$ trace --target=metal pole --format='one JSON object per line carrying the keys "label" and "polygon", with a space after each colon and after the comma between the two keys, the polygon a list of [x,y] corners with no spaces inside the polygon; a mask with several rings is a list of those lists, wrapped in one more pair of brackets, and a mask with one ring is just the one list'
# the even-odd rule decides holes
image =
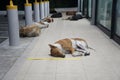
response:
{"label": "metal pole", "polygon": [[39,2],[38,4],[37,0],[35,0],[34,5],[34,12],[35,22],[39,22],[40,20],[40,15],[39,12],[40,14],[39,7]]}
{"label": "metal pole", "polygon": [[45,17],[47,17],[47,1],[44,1],[44,5]]}
{"label": "metal pole", "polygon": [[10,5],[7,5],[7,9],[8,21],[8,25],[9,39],[9,45],[12,46],[18,46],[19,44],[20,37],[19,36],[19,27],[18,14],[17,6],[15,4],[14,6],[12,0],[10,0]]}
{"label": "metal pole", "polygon": [[44,2],[42,2],[42,0],[40,2],[40,13],[41,15],[40,16],[42,20],[44,17]]}
{"label": "metal pole", "polygon": [[29,3],[28,0],[26,0],[25,7],[25,24],[27,25],[31,25],[33,23],[32,18],[32,4]]}
{"label": "metal pole", "polygon": [[49,0],[47,2],[47,14],[49,17],[50,11],[50,9]]}

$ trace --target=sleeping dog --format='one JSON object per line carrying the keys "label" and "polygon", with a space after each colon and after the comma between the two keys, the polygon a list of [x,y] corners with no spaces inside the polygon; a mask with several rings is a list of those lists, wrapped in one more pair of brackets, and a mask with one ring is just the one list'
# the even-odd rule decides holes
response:
{"label": "sleeping dog", "polygon": [[90,55],[90,51],[87,49],[93,49],[91,48],[90,48],[85,40],[80,38],[72,38],[68,39],[70,38],[66,38],[61,40],[60,40],[56,42],[53,44],[49,44],[50,48],[51,48],[50,53],[51,56],[58,57],[63,57],[64,59],[66,53],[67,55],[68,53],[73,55],[71,56],[77,56],[77,55],[73,53],[76,51],[84,53],[85,56]]}
{"label": "sleeping dog", "polygon": [[54,22],[54,19],[49,17],[45,17],[47,18],[42,19],[42,22],[48,22],[49,23]]}
{"label": "sleeping dog", "polygon": [[52,18],[48,17],[47,17],[43,19],[39,22],[34,22],[30,25],[27,25],[19,28],[21,29],[19,30],[20,32],[20,36],[23,37],[34,37],[39,36],[39,35],[41,31],[41,29],[46,28],[48,28],[49,24],[50,23],[54,21]]}
{"label": "sleeping dog", "polygon": [[32,26],[21,27],[20,30],[20,37],[34,37],[39,36],[39,35],[41,31],[41,29],[36,25],[30,25]]}
{"label": "sleeping dog", "polygon": [[25,26],[22,26],[19,31],[20,31],[20,36],[23,37],[34,37],[39,36],[39,35],[41,31],[41,29],[46,28],[48,28],[49,24],[46,22],[34,22],[33,24]]}
{"label": "sleeping dog", "polygon": [[68,20],[75,21],[83,18],[82,14],[78,12],[79,13],[73,14],[75,15],[69,16],[68,18],[62,19],[64,20]]}

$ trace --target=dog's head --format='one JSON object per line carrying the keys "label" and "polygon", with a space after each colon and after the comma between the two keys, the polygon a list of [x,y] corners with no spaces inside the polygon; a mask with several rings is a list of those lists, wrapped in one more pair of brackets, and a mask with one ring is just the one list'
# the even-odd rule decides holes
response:
{"label": "dog's head", "polygon": [[49,44],[50,48],[51,48],[50,53],[50,55],[56,57],[60,57],[64,58],[65,56],[63,52],[56,46],[51,44]]}

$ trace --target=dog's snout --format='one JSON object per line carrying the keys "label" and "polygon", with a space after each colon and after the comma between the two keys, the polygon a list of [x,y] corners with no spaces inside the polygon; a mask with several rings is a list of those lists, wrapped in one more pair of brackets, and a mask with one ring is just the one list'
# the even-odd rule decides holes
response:
{"label": "dog's snout", "polygon": [[49,54],[50,56],[59,57],[65,58],[65,55],[59,55]]}

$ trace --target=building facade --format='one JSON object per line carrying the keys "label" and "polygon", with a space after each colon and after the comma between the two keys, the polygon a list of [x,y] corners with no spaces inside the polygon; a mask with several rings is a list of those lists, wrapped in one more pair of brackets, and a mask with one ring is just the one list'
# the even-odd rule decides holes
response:
{"label": "building facade", "polygon": [[82,12],[83,15],[90,20],[92,24],[96,25],[98,27],[104,32],[112,39],[116,41],[116,42],[120,44],[120,7],[119,3],[120,5],[120,0],[79,0],[80,5],[79,9],[81,9],[78,11]]}

